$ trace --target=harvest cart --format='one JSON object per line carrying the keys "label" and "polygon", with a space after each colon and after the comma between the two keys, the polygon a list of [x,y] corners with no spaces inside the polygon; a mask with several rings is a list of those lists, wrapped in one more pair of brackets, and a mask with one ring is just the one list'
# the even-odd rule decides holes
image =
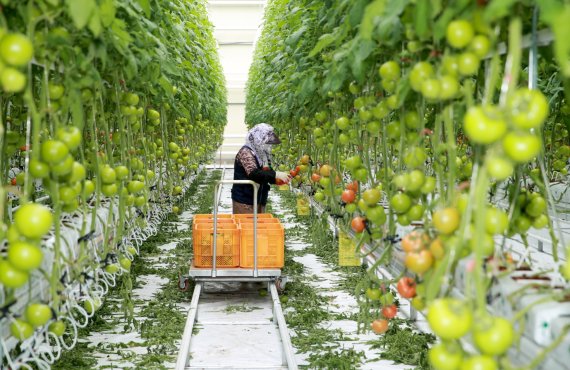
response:
{"label": "harvest cart", "polygon": [[[205,242],[212,245],[206,245],[209,254],[202,254],[194,244],[194,260],[190,265],[188,277],[181,277],[179,282],[181,289],[188,286],[187,278],[194,280],[195,285],[176,366],[177,370],[197,368],[190,363],[190,344],[192,340],[194,325],[197,319],[200,295],[203,291],[204,284],[210,282],[241,282],[246,283],[265,282],[271,298],[273,316],[272,320],[277,326],[282,348],[282,363],[277,366],[271,366],[259,365],[266,368],[297,369],[289,336],[281,306],[278,291],[283,288],[286,280],[281,274],[282,259],[270,259],[269,263],[260,263],[258,231],[268,226],[261,222],[257,210],[257,197],[259,185],[253,181],[247,180],[221,180],[216,183],[214,194],[214,205],[211,220],[205,221],[213,223],[206,232],[200,234],[202,230],[199,225],[194,227],[194,239],[204,237]],[[241,254],[235,254],[235,242],[235,230],[233,224],[224,221],[223,215],[218,213],[218,206],[223,184],[248,184],[253,186],[254,192],[254,210],[252,221],[244,224],[243,234],[240,238],[242,243]],[[253,259],[244,252],[243,243],[247,243],[248,239],[253,245]],[[210,367],[201,363],[200,368]],[[281,257],[282,255],[283,241],[281,241]]]}

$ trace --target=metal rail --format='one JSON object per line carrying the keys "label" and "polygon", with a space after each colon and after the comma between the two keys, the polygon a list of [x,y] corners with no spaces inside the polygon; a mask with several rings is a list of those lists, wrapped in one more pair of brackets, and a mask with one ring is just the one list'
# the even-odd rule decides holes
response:
{"label": "metal rail", "polygon": [[[273,306],[273,318],[278,328],[283,350],[283,361],[289,370],[297,370],[298,368],[294,355],[294,352],[285,320],[280,302],[276,285],[274,279],[268,283]],[[193,296],[189,310],[182,339],[180,346],[180,351],[178,355],[175,370],[185,370],[188,365],[190,346],[198,309],[199,298],[202,291],[202,282],[197,282],[193,292]]]}
{"label": "metal rail", "polygon": [[294,356],[293,348],[291,343],[284,316],[282,310],[277,289],[274,282],[269,284],[271,295],[273,302],[273,306],[274,318],[276,319],[283,347],[285,359],[289,370],[294,370],[298,369]]}
{"label": "metal rail", "polygon": [[184,370],[188,361],[189,355],[190,343],[192,335],[197,312],[198,304],[202,288],[202,283],[198,282],[195,286],[193,293],[193,296],[189,310],[183,335],[180,347],[180,351],[178,355],[175,370]]}

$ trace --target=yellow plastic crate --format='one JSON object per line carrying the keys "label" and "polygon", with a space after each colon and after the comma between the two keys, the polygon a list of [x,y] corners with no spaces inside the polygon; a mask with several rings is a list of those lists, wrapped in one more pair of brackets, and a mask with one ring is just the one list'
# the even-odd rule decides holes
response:
{"label": "yellow plastic crate", "polygon": [[[282,225],[278,223],[262,223],[257,225],[257,247],[258,253],[257,264],[258,268],[282,268],[284,265],[284,229]],[[240,224],[241,232],[240,263],[240,267],[245,268],[253,268],[254,264],[254,243],[253,222],[245,222]]]}
{"label": "yellow plastic crate", "polygon": [[342,231],[339,231],[339,266],[361,266],[361,260],[357,253],[356,249],[356,245],[353,239],[349,235]]}
{"label": "yellow plastic crate", "polygon": [[[226,268],[239,267],[240,261],[240,227],[234,223],[219,223],[217,231],[216,265],[220,268]],[[194,266],[199,268],[212,267],[213,251],[214,238],[213,225],[211,222],[199,222],[194,224],[193,231]]]}

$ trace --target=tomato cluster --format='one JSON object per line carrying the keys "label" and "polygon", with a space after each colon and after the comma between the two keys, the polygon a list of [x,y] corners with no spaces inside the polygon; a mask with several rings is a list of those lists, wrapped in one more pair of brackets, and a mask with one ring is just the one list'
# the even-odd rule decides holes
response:
{"label": "tomato cluster", "polygon": [[6,29],[0,28],[0,85],[5,93],[16,93],[21,92],[25,88],[27,80],[26,76],[22,70],[29,64],[33,56],[33,46],[29,38],[22,34],[7,32]]}

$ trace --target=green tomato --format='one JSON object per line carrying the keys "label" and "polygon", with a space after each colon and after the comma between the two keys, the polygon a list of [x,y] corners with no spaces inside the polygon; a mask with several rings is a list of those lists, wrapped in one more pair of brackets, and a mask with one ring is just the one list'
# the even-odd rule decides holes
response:
{"label": "green tomato", "polygon": [[97,297],[92,300],[85,300],[83,305],[85,309],[89,315],[93,315],[101,306],[102,302],[100,298]]}
{"label": "green tomato", "polygon": [[409,75],[410,83],[411,86],[414,91],[420,92],[422,87],[423,82],[429,78],[432,78],[435,74],[433,67],[427,62],[419,62],[414,65]]}
{"label": "green tomato", "polygon": [[29,38],[22,34],[11,33],[3,36],[0,40],[0,56],[3,61],[12,66],[18,67],[22,67],[28,64],[31,60],[33,56],[33,45]]}
{"label": "green tomato", "polygon": [[69,148],[62,141],[56,140],[48,140],[43,142],[41,146],[41,154],[43,161],[51,165],[59,164],[67,158],[69,154]]}
{"label": "green tomato", "polygon": [[127,188],[131,194],[135,194],[143,190],[144,188],[144,182],[135,180],[131,181],[129,181],[128,185],[127,183]]}
{"label": "green tomato", "polygon": [[493,207],[489,207],[486,211],[485,226],[487,233],[492,235],[503,234],[507,231],[508,225],[508,217],[507,213],[497,208]]}
{"label": "green tomato", "polygon": [[474,324],[473,337],[474,342],[477,347],[484,355],[495,356],[499,356],[505,353],[511,346],[514,340],[514,330],[511,322],[501,317],[493,317],[479,320],[475,326]]}
{"label": "green tomato", "polygon": [[24,90],[26,85],[26,75],[18,70],[14,68],[7,67],[0,71],[0,83],[3,90],[7,93],[16,93],[20,92]]}
{"label": "green tomato", "polygon": [[101,193],[106,196],[109,197],[115,196],[116,195],[118,191],[118,187],[117,184],[113,183],[111,184],[103,184],[101,187]]}
{"label": "green tomato", "polygon": [[471,141],[478,144],[490,144],[502,138],[505,134],[507,130],[507,125],[499,109],[492,106],[476,106],[469,108],[464,117],[464,129],[466,134]]}
{"label": "green tomato", "polygon": [[457,370],[461,364],[463,359],[463,353],[460,347],[456,345],[450,344],[438,343],[429,349],[428,354],[428,358],[430,363],[435,370]]}
{"label": "green tomato", "polygon": [[435,78],[431,78],[426,80],[422,82],[421,91],[422,95],[429,101],[439,101],[441,94],[441,85],[439,80]]}
{"label": "green tomato", "polygon": [[394,61],[390,61],[383,63],[379,69],[379,74],[382,79],[391,80],[396,80],[400,77],[401,69],[400,71],[400,66]]}
{"label": "green tomato", "polygon": [[496,361],[493,357],[482,355],[475,355],[463,360],[461,365],[460,370],[498,370],[499,368]]}
{"label": "green tomato", "polygon": [[475,75],[479,69],[480,64],[480,60],[478,56],[471,52],[465,52],[460,54],[458,60],[458,67],[459,73],[463,76],[468,76]]}
{"label": "green tomato", "polygon": [[460,86],[458,81],[455,77],[448,75],[444,75],[439,78],[440,90],[439,97],[443,100],[448,100],[457,97],[459,90]]}
{"label": "green tomato", "polygon": [[65,332],[66,328],[66,326],[64,322],[60,320],[51,323],[48,327],[49,332],[50,332],[59,337],[63,336]]}
{"label": "green tomato", "polygon": [[6,260],[0,258],[0,281],[5,287],[14,289],[20,287],[26,283],[29,279],[29,275],[27,272],[19,270]]}
{"label": "green tomato", "polygon": [[110,166],[106,165],[101,167],[99,171],[99,175],[103,184],[113,184],[115,183],[117,179],[115,170]]}
{"label": "green tomato", "polygon": [[427,176],[429,177],[426,177],[423,185],[420,190],[422,194],[427,194],[432,193],[435,189],[436,184],[436,180],[435,177]]}
{"label": "green tomato", "polygon": [[80,163],[76,161],[74,161],[72,166],[70,178],[68,179],[69,183],[76,183],[85,179],[86,175],[86,170],[84,166]]}
{"label": "green tomato", "polygon": [[489,52],[490,48],[490,41],[488,37],[484,35],[476,35],[472,40],[469,46],[469,50],[471,51],[480,58],[484,58]]}
{"label": "green tomato", "polygon": [[16,212],[14,216],[14,222],[20,234],[29,239],[38,239],[45,235],[50,229],[53,223],[53,216],[50,210],[46,206],[34,203],[29,203],[20,207]]}
{"label": "green tomato", "polygon": [[29,323],[21,319],[15,319],[10,325],[10,331],[12,335],[18,340],[22,341],[32,336],[34,331],[33,326]]}
{"label": "green tomato", "polygon": [[383,207],[382,206],[378,206],[374,205],[376,206],[368,206],[368,207],[365,213],[368,220],[377,225],[383,225],[386,221],[387,218]]}
{"label": "green tomato", "polygon": [[50,83],[48,87],[48,91],[50,100],[59,100],[63,95],[65,90],[63,86],[61,85],[56,84],[52,84]]}
{"label": "green tomato", "polygon": [[453,47],[459,49],[466,47],[472,40],[474,36],[474,30],[473,26],[469,21],[463,20],[456,20],[449,23],[446,30],[446,38],[448,43]]}
{"label": "green tomato", "polygon": [[513,132],[509,132],[503,139],[503,148],[506,154],[514,161],[518,163],[526,163],[530,161],[538,155],[542,148],[541,138],[531,133]]}
{"label": "green tomato", "polygon": [[10,244],[8,248],[8,260],[13,267],[26,272],[36,269],[41,266],[41,263],[43,259],[43,253],[39,247],[30,243],[22,241],[18,241]]}
{"label": "green tomato", "polygon": [[67,155],[62,161],[58,163],[51,166],[51,172],[54,177],[58,179],[68,179],[73,169],[75,161],[71,155]]}
{"label": "green tomato", "polygon": [[540,128],[545,121],[548,115],[548,102],[543,93],[538,90],[531,90],[527,88],[521,88],[514,92],[507,100],[507,107],[510,111],[510,118],[513,125],[518,128],[523,129]]}
{"label": "green tomato", "polygon": [[77,149],[81,143],[82,139],[82,134],[81,130],[77,127],[73,126],[60,127],[56,132],[56,138],[67,146],[70,151],[73,151]]}
{"label": "green tomato", "polygon": [[39,327],[45,325],[52,317],[52,311],[49,305],[38,303],[33,303],[28,305],[26,309],[25,314],[27,321],[35,327]]}
{"label": "green tomato", "polygon": [[531,217],[535,218],[545,213],[547,206],[546,200],[541,196],[535,196],[537,197],[533,197],[525,207],[525,213]]}
{"label": "green tomato", "polygon": [[486,159],[485,163],[485,167],[489,176],[499,181],[505,180],[511,176],[514,171],[514,167],[511,161],[501,156],[496,155],[492,155]]}
{"label": "green tomato", "polygon": [[410,197],[406,194],[401,192],[392,196],[390,200],[390,205],[394,211],[395,212],[399,214],[403,214],[407,212],[410,208],[412,206],[412,202]]}
{"label": "green tomato", "polygon": [[465,302],[455,298],[440,298],[433,301],[428,308],[427,320],[434,333],[444,340],[455,340],[460,338],[469,332],[472,326],[473,318],[472,312]]}
{"label": "green tomato", "polygon": [[127,167],[123,165],[122,165],[115,167],[116,179],[119,180],[123,180],[127,179],[129,175],[129,171]]}

